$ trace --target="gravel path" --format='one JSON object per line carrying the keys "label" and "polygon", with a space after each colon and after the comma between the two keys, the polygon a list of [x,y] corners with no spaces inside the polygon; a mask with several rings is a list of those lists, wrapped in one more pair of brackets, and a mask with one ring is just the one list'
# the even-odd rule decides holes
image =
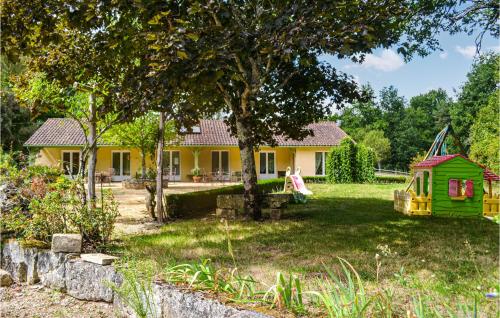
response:
{"label": "gravel path", "polygon": [[100,302],[91,302],[78,300],[70,296],[45,288],[40,285],[33,285],[29,286],[23,285],[11,285],[13,286],[0,288],[0,318],[54,318],[111,318],[118,317],[114,312],[111,304]]}

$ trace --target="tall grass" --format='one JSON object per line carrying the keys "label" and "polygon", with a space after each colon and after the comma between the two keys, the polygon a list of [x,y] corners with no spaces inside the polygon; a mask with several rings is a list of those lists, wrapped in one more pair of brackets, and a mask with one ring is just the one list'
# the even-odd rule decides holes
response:
{"label": "tall grass", "polygon": [[317,285],[319,290],[308,291],[307,294],[313,296],[313,302],[318,305],[324,307],[329,317],[362,317],[367,310],[371,300],[367,296],[361,279],[359,275],[352,266],[346,260],[339,258],[343,274],[343,279],[335,274],[329,269],[325,267],[326,272],[326,276],[317,280]]}
{"label": "tall grass", "polygon": [[265,302],[269,302],[273,308],[283,309],[287,309],[297,313],[305,313],[305,308],[303,298],[302,286],[299,277],[290,274],[287,280],[282,273],[278,272],[276,276],[276,283],[264,294],[263,301]]}
{"label": "tall grass", "polygon": [[108,282],[108,285],[116,294],[126,306],[130,307],[138,318],[155,318],[160,317],[156,311],[156,305],[153,292],[153,282],[155,270],[153,265],[151,262],[139,261],[133,259],[129,259],[116,264],[115,265],[123,280],[121,284],[119,284]]}

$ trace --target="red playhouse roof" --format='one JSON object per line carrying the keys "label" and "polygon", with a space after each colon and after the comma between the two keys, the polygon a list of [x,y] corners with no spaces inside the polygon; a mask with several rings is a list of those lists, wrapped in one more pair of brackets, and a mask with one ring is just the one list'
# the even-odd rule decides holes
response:
{"label": "red playhouse roof", "polygon": [[460,154],[455,154],[451,155],[439,156],[434,156],[423,161],[415,165],[414,167],[419,168],[423,168],[434,167],[440,164],[459,156],[467,160],[476,164],[482,168],[483,168],[483,177],[485,180],[500,181],[500,176],[496,175],[496,174],[489,170],[484,166],[480,164],[474,162]]}

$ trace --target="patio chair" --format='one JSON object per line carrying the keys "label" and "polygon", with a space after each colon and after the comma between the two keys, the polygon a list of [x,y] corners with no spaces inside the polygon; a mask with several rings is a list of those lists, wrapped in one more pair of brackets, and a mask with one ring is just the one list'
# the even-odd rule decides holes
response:
{"label": "patio chair", "polygon": [[242,175],[241,171],[235,171],[231,173],[231,181],[234,182],[241,182],[242,180]]}
{"label": "patio chair", "polygon": [[101,172],[101,178],[102,182],[108,182],[110,186],[112,181],[112,176],[116,175],[115,174],[115,169],[113,168],[109,168],[105,171]]}

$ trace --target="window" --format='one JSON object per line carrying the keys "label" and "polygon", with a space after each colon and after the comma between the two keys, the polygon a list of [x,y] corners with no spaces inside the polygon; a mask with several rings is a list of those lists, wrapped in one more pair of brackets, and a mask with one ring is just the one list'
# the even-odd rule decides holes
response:
{"label": "window", "polygon": [[229,173],[229,152],[227,151],[212,151],[212,172],[215,173],[225,173],[223,174]]}
{"label": "window", "polygon": [[123,177],[131,176],[129,175],[131,174],[130,167],[130,160],[131,162],[130,152],[126,151],[113,151],[112,154],[112,167],[114,171],[115,178],[116,180],[123,179]]}
{"label": "window", "polygon": [[63,151],[62,154],[62,162],[63,170],[66,175],[71,175],[73,176],[78,174],[78,172],[80,164],[80,152],[78,151]]}
{"label": "window", "polygon": [[164,151],[163,156],[163,160],[162,164],[163,170],[165,175],[168,175],[170,179],[175,180],[180,180],[180,151]]}
{"label": "window", "polygon": [[326,164],[327,152],[316,152],[315,155],[315,175],[319,175],[322,176],[326,174]]}
{"label": "window", "polygon": [[263,178],[271,178],[276,177],[276,171],[275,152],[264,151],[260,151],[262,152],[259,152],[259,167],[260,177]]}
{"label": "window", "polygon": [[466,198],[466,197],[469,198],[473,197],[474,193],[473,186],[474,188],[473,180],[453,179],[449,179],[448,195],[453,199],[462,200]]}

